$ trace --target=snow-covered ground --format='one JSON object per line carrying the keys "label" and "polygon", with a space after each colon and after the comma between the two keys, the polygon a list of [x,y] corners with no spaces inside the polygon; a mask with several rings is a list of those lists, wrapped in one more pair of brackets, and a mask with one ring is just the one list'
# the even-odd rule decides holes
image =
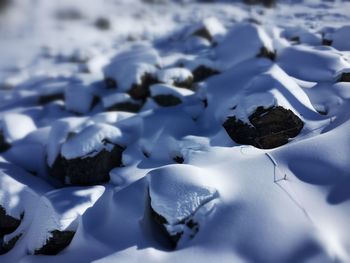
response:
{"label": "snow-covered ground", "polygon": [[274,8],[246,5],[240,1],[94,0],[13,0],[0,15],[0,262],[234,262],[350,262],[350,1],[340,0],[281,0]]}

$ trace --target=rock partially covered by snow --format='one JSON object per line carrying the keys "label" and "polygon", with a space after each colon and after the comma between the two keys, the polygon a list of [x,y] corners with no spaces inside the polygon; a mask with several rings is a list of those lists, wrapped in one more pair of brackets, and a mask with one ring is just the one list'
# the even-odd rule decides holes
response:
{"label": "rock partially covered by snow", "polygon": [[312,32],[305,28],[299,27],[287,27],[282,33],[282,37],[284,37],[291,41],[296,43],[298,44],[302,43],[317,46],[321,44],[322,40],[321,34],[317,34]]}
{"label": "rock partially covered by snow", "polygon": [[18,140],[23,138],[30,133],[35,130],[36,130],[36,126],[32,119],[29,116],[22,114],[15,113],[5,114],[2,120],[2,127],[4,139],[5,142],[10,143],[11,143]]}
{"label": "rock partially covered by snow", "polygon": [[191,88],[191,87],[193,80],[193,76],[190,70],[189,70],[185,68],[171,68],[167,69],[163,69],[158,71],[157,74],[157,78],[159,82],[184,88]]}
{"label": "rock partially covered by snow", "polygon": [[96,125],[91,125],[86,128],[79,133],[75,135],[73,134],[62,146],[61,155],[67,159],[72,159],[80,157],[93,156],[98,153],[104,149],[108,149],[108,144],[106,147],[106,143],[113,144],[120,142],[122,136],[121,131],[117,128],[113,126],[106,124],[94,124]]}
{"label": "rock partially covered by snow", "polygon": [[222,68],[228,68],[238,64],[246,60],[256,57],[266,57],[270,59],[274,59],[274,50],[272,40],[261,26],[255,24],[245,23],[239,23],[232,28],[222,42],[217,45],[216,51],[217,57],[222,63]]}
{"label": "rock partially covered by snow", "polygon": [[148,94],[148,86],[152,83],[156,81],[153,76],[156,74],[157,68],[161,63],[157,51],[148,45],[138,44],[140,45],[135,45],[118,54],[109,65],[105,67],[104,72],[106,83],[108,87],[113,88],[113,86],[122,92],[129,92],[132,97],[136,99],[144,99]]}
{"label": "rock partially covered by snow", "polygon": [[319,47],[297,46],[293,46],[284,49],[278,56],[277,61],[280,66],[290,75],[294,77],[308,81],[322,82],[326,81],[330,82],[335,81],[338,72],[345,68],[349,68],[350,66],[348,62],[346,62],[344,58],[332,49],[328,47]]}
{"label": "rock partially covered by snow", "polygon": [[51,167],[51,175],[62,181],[66,184],[81,185],[92,185],[102,183],[109,180],[109,171],[122,164],[122,153],[125,149],[120,145],[123,144],[121,131],[115,127],[107,124],[97,123],[99,124],[89,125],[77,134],[71,134],[71,138],[68,138],[62,145],[60,153]]}
{"label": "rock partially covered by snow", "polygon": [[26,240],[29,241],[27,247],[29,252],[33,254],[56,255],[68,246],[73,238],[78,227],[79,219],[85,212],[90,207],[100,198],[104,191],[104,187],[100,186],[95,186],[93,187],[84,188],[72,187],[51,191],[40,198],[33,222],[27,232]]}
{"label": "rock partially covered by snow", "polygon": [[126,93],[114,93],[103,97],[102,99],[102,103],[104,108],[109,111],[120,111],[133,112],[137,112],[141,109],[142,105],[143,104],[139,101],[132,99],[130,95]]}
{"label": "rock partially covered by snow", "polygon": [[226,33],[226,30],[224,26],[214,17],[210,17],[205,19],[196,25],[190,28],[189,33],[190,36],[195,36],[203,38],[209,41],[210,42],[216,42],[222,38]]}
{"label": "rock partially covered by snow", "polygon": [[304,125],[303,121],[290,110],[288,110],[280,106],[265,108],[260,105],[249,117],[249,123],[246,123],[234,116],[228,117],[224,123],[223,126],[230,137],[236,142],[240,144],[248,144],[263,149],[268,149],[277,147],[288,143],[289,139],[298,136]]}
{"label": "rock partially covered by snow", "polygon": [[189,225],[196,225],[198,230],[198,223],[194,216],[198,210],[205,209],[205,205],[217,197],[217,191],[206,184],[203,178],[204,171],[191,165],[170,165],[165,167],[151,171],[149,175],[149,194],[151,202],[151,207],[153,220],[167,231],[175,246],[177,242],[185,232],[186,225],[191,228]]}
{"label": "rock partially covered by snow", "polygon": [[160,84],[155,84],[150,87],[150,89],[151,95],[154,101],[159,105],[164,107],[173,106],[177,105],[183,102],[185,96],[191,95],[194,93],[193,92],[187,89],[181,88],[177,88],[170,85]]}

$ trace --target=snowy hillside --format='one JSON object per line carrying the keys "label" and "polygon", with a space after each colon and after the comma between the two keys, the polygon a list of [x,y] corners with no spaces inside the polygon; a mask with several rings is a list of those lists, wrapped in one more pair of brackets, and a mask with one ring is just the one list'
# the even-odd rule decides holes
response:
{"label": "snowy hillside", "polygon": [[297,262],[350,262],[350,0],[257,1],[75,0],[14,0],[0,2],[0,216],[0,263],[73,262]]}

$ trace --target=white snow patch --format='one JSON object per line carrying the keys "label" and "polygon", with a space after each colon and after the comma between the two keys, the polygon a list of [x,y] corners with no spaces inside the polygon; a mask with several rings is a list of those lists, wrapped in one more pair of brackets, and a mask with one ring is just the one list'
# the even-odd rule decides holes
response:
{"label": "white snow patch", "polygon": [[152,208],[159,214],[165,217],[169,224],[174,225],[193,214],[199,207],[215,198],[216,194],[216,190],[206,185],[203,179],[204,170],[188,165],[171,165],[151,171],[149,175],[149,188]]}

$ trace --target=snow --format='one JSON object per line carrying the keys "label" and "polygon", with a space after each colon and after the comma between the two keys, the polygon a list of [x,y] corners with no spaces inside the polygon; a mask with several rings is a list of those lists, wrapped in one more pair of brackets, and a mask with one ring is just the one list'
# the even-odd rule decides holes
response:
{"label": "snow", "polygon": [[[62,156],[68,159],[72,159],[81,157],[85,157],[89,155],[98,153],[105,148],[108,152],[112,150],[110,143],[115,144],[120,143],[122,135],[121,131],[117,128],[113,126],[106,124],[99,124],[91,125],[82,130],[81,132],[68,139],[62,146],[61,151]],[[107,140],[108,143],[103,142]]]}
{"label": "snow", "polygon": [[180,97],[191,95],[193,94],[193,91],[183,88],[178,88],[170,85],[162,84],[155,84],[150,87],[151,96],[164,95],[172,95],[176,97]]}
{"label": "snow", "polygon": [[[85,114],[91,110],[92,103],[94,98],[94,95],[88,89],[88,87],[82,86],[70,86],[66,88],[65,93],[65,102],[66,108],[67,110],[82,114]],[[77,103],[77,98],[79,98],[79,103]]]}
{"label": "snow", "polygon": [[283,50],[277,59],[278,64],[290,75],[294,77],[309,81],[323,81],[321,82],[330,81],[328,82],[334,81],[338,72],[345,67],[348,68],[350,65],[345,60],[338,52],[334,52],[331,48],[321,47],[317,47],[297,46],[295,47],[290,47]]}
{"label": "snow", "polygon": [[10,143],[23,138],[30,133],[35,130],[36,130],[36,126],[32,119],[28,116],[22,114],[12,113],[10,114],[6,114],[2,119],[2,128],[4,135],[6,141]]}
{"label": "snow", "polygon": [[150,176],[149,190],[152,208],[159,214],[166,218],[167,222],[171,225],[174,225],[185,219],[194,213],[201,206],[215,198],[216,190],[205,185],[205,184],[201,179],[201,173],[205,173],[197,168],[186,165],[174,165],[151,171]]}
{"label": "snow", "polygon": [[191,71],[185,68],[171,68],[167,69],[163,69],[158,71],[157,74],[157,79],[161,82],[167,84],[173,85],[177,83],[182,83],[188,80],[193,78]]}
{"label": "snow", "polygon": [[142,78],[146,73],[155,74],[156,70],[156,66],[160,66],[161,63],[158,55],[156,50],[148,45],[144,44],[140,44],[138,45],[134,45],[130,47],[118,54],[113,58],[111,63],[105,68],[104,73],[105,77],[114,79],[117,83],[119,91],[127,91],[131,88],[133,84],[141,84]]}
{"label": "snow", "polygon": [[[0,130],[10,147],[0,141],[0,164],[0,205],[5,208],[7,214],[21,220],[19,227],[11,233],[0,237],[0,246],[17,236],[22,235],[9,252],[0,256],[0,262],[94,262],[215,262],[219,257],[221,262],[350,262],[350,242],[349,221],[350,213],[349,176],[350,82],[339,82],[340,74],[349,72],[349,1],[282,0],[273,8],[267,9],[260,5],[248,6],[237,1],[177,1],[107,0],[102,2],[94,0],[27,1],[13,0],[11,5],[0,17],[0,45],[2,52],[0,63]],[[222,125],[226,118],[233,115],[249,124],[249,115],[259,107],[281,106],[292,111],[305,124],[300,134],[281,147],[265,150],[236,143],[228,135]],[[115,143],[126,148],[122,154],[123,166],[110,169],[110,181],[101,186],[82,187],[61,185],[49,175],[59,154],[68,159],[91,157],[104,150],[110,151]],[[55,256],[32,255],[34,251],[44,245],[54,230],[70,230],[76,233],[69,246]],[[184,232],[175,249],[170,250],[150,213],[149,205],[169,222],[163,226],[170,233]],[[195,83],[188,89],[176,87],[176,82],[187,80],[200,65],[215,70],[216,74]],[[145,99],[133,100],[128,93],[133,86],[140,84],[146,73],[159,83],[145,87],[149,93]],[[134,102],[143,107],[138,113],[107,111],[115,103]],[[183,101],[175,107],[160,107],[152,98],[158,95],[172,95]],[[109,30],[100,30],[94,24],[99,17],[110,21]],[[59,94],[56,101],[41,103],[41,97]],[[116,81],[116,89],[106,86],[106,77]],[[208,39],[196,31],[204,27],[212,37]],[[198,230],[190,229],[189,219],[198,224]],[[321,42],[326,39],[332,41],[329,46]]]}
{"label": "snow", "polygon": [[350,42],[348,38],[348,36],[350,32],[350,26],[344,26],[336,30],[335,31],[331,36],[332,44],[332,46],[339,50],[344,51],[349,51],[350,49]]}
{"label": "snow", "polygon": [[222,67],[227,68],[234,66],[247,59],[256,57],[260,52],[261,48],[265,47],[268,50],[272,52],[274,51],[273,44],[271,39],[263,28],[253,24],[245,23],[239,23],[232,28],[227,34],[225,38],[218,45],[216,49],[216,55],[222,64]]}

